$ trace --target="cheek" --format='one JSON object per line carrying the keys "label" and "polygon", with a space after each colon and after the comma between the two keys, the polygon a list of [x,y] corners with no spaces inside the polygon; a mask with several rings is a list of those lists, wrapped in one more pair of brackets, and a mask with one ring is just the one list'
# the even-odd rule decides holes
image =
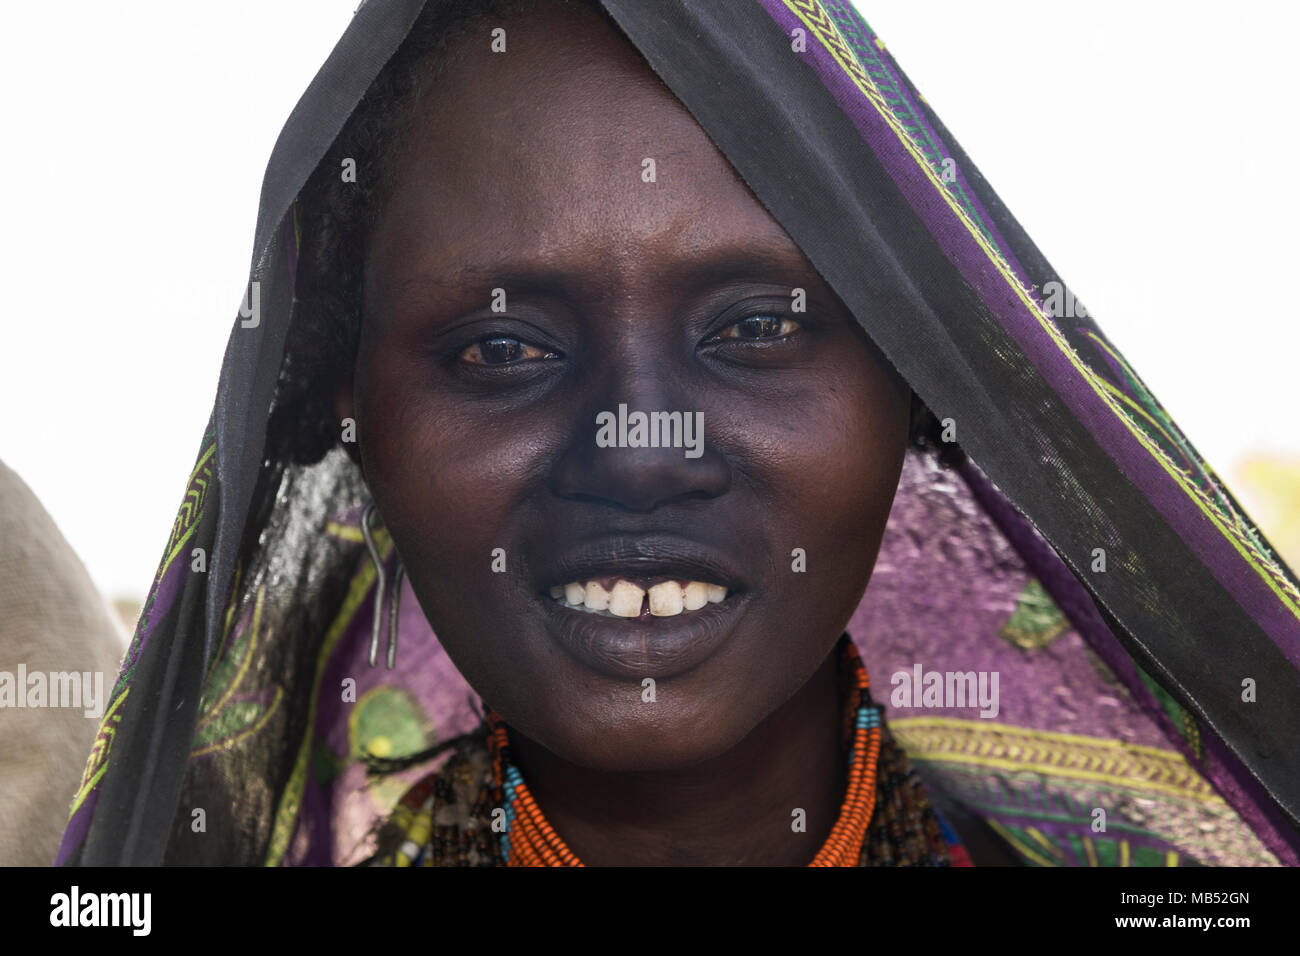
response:
{"label": "cheek", "polygon": [[840,389],[828,405],[826,462],[821,472],[821,487],[825,493],[824,511],[846,513],[856,517],[844,531],[878,535],[889,513],[904,458],[907,438],[908,407],[882,376],[865,376],[856,388]]}
{"label": "cheek", "polygon": [[779,414],[766,416],[763,428],[756,429],[752,420],[734,422],[732,435],[748,449],[744,457],[755,466],[755,478],[764,506],[807,537],[810,543],[791,545],[809,548],[815,543],[826,549],[878,537],[889,512],[906,451],[908,403],[875,366],[842,366],[818,376],[825,383],[782,398]]}
{"label": "cheek", "polygon": [[475,415],[474,404],[432,388],[427,371],[416,362],[376,354],[368,367],[384,369],[381,375],[364,372],[358,377],[358,429],[368,485],[404,556],[456,569],[469,576],[488,569],[494,548],[508,546],[511,520],[536,468],[540,443],[529,439],[529,425],[503,416]]}
{"label": "cheek", "polygon": [[[783,419],[779,430],[769,430],[759,473],[764,509],[776,519],[769,524],[776,567],[780,600],[808,615],[847,621],[867,586],[894,498],[906,450],[908,401],[875,366],[846,366],[822,377],[828,383],[785,405],[798,420]],[[794,549],[802,549],[802,569],[799,564]]]}

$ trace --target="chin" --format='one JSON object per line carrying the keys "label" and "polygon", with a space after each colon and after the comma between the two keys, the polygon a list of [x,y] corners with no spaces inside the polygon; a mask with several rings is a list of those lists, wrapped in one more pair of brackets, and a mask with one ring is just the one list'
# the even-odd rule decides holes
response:
{"label": "chin", "polygon": [[525,710],[536,717],[515,725],[504,711],[499,711],[511,727],[565,762],[603,773],[641,773],[681,771],[722,756],[740,743],[766,716],[753,710],[754,700],[745,698],[738,700],[723,699],[707,684],[696,686],[687,678],[658,683],[655,702],[644,702],[638,697],[613,700],[614,694],[623,698],[625,687],[602,689],[598,680],[588,683],[585,699],[576,703],[569,692],[566,705],[539,708],[531,701]]}

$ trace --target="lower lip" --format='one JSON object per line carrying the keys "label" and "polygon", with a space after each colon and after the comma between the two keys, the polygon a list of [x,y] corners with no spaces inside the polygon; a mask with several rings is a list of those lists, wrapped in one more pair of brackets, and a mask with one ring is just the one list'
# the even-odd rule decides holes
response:
{"label": "lower lip", "polygon": [[612,618],[566,607],[545,595],[537,595],[547,621],[547,631],[568,653],[589,668],[612,677],[639,680],[648,677],[661,679],[680,674],[697,666],[714,654],[734,631],[747,603],[748,593],[728,593],[723,601],[696,610],[666,617]]}

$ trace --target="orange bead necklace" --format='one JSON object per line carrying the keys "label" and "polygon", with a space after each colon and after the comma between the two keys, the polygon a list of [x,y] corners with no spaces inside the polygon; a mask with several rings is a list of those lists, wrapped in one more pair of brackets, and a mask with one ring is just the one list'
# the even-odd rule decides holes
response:
{"label": "orange bead necklace", "polygon": [[[845,738],[850,740],[848,787],[834,826],[809,866],[858,866],[876,798],[877,764],[881,746],[880,708],[870,702],[868,674],[854,643],[846,635],[840,640],[841,669],[851,680],[849,700],[845,716]],[[508,866],[584,866],[548,822],[512,760],[508,733],[504,721],[490,708],[486,712],[495,784],[501,796],[506,818],[505,830],[499,835],[502,856]]]}

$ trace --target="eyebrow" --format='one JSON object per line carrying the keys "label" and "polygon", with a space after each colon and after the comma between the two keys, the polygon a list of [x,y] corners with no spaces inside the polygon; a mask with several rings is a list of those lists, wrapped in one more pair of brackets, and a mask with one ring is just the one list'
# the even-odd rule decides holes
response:
{"label": "eyebrow", "polygon": [[725,247],[702,259],[692,259],[681,273],[683,283],[693,290],[729,281],[767,276],[793,278],[814,271],[797,246],[771,243],[759,245]]}
{"label": "eyebrow", "polygon": [[[400,306],[421,304],[430,297],[458,294],[481,296],[498,287],[519,293],[560,291],[561,295],[577,299],[593,280],[589,270],[570,269],[546,262],[513,261],[492,265],[467,265],[445,279],[424,273],[400,281],[393,293],[394,301]],[[763,242],[722,246],[711,250],[703,256],[688,256],[676,259],[664,272],[666,279],[687,294],[732,282],[767,278],[771,282],[799,281],[816,273],[795,245]]]}

